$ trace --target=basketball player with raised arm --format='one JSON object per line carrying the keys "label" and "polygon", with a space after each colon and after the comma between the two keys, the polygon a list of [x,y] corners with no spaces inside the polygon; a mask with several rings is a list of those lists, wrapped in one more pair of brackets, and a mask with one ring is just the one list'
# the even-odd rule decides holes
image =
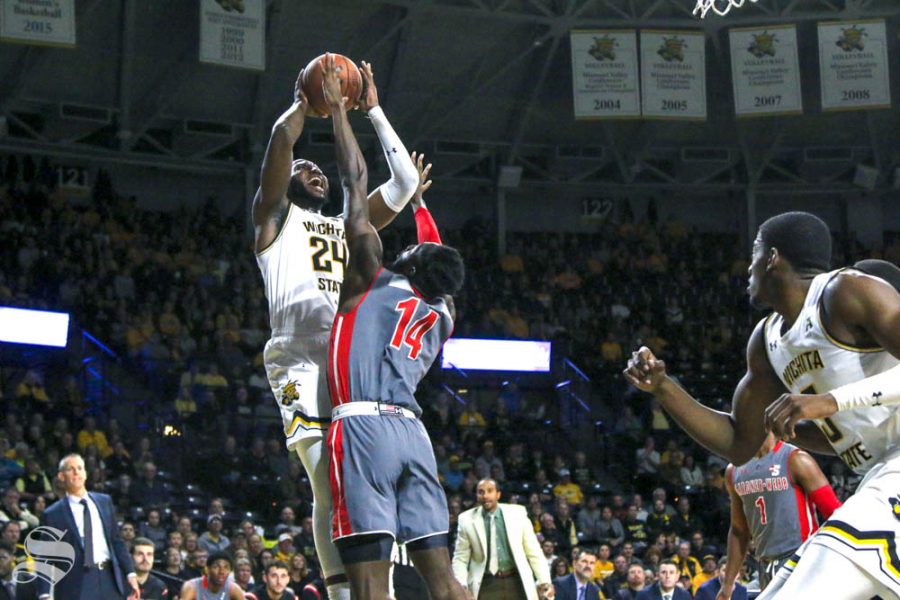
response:
{"label": "basketball player with raised arm", "polygon": [[[321,210],[328,198],[329,182],[317,165],[303,159],[293,160],[293,147],[301,135],[309,106],[300,86],[302,71],[297,81],[293,105],[275,122],[263,162],[260,187],[252,203],[257,261],[265,283],[272,334],[263,354],[267,375],[282,416],[287,447],[296,451],[309,476],[314,496],[313,520],[316,549],[331,600],[349,600],[349,588],[339,556],[330,538],[331,499],[329,490],[327,454],[323,453],[324,436],[330,422],[331,408],[325,376],[327,345],[347,262],[343,220],[322,215]],[[393,177],[370,194],[368,200],[372,222],[378,228],[390,222],[408,201],[418,187],[418,174],[411,159],[380,108],[371,65],[362,62],[362,74],[367,86],[359,107],[368,113],[387,157]]]}
{"label": "basketball player with raised arm", "polygon": [[448,549],[447,501],[439,481],[434,453],[414,393],[452,329],[455,311],[451,296],[462,287],[465,267],[457,250],[430,241],[407,248],[390,267],[384,267],[382,243],[371,221],[365,195],[368,172],[345,111],[333,57],[327,56],[324,74],[324,95],[332,111],[338,169],[344,194],[344,221],[350,255],[329,346],[328,379],[333,408],[328,438],[334,511],[333,533],[356,600],[388,599],[388,578],[393,541],[405,543],[413,563],[426,581],[432,600],[466,599],[466,593],[453,577]]}
{"label": "basketball player with raised arm", "polygon": [[740,466],[729,465],[726,469],[726,486],[731,500],[731,523],[727,540],[727,564],[717,600],[729,600],[732,594],[751,542],[759,565],[759,586],[764,591],[774,574],[819,527],[815,508],[827,520],[841,504],[814,458],[794,445],[776,439],[770,432],[754,459]]}
{"label": "basketball player with raised arm", "polygon": [[624,375],[638,388],[653,394],[686,432],[705,447],[739,465],[749,460],[762,443],[768,427],[779,439],[789,438],[805,449],[837,455],[853,470],[864,477],[857,491],[800,549],[799,563],[789,559],[760,599],[799,600],[816,598],[867,599],[873,596],[896,597],[900,594],[900,567],[896,547],[900,523],[900,415],[897,411],[900,403],[900,293],[882,279],[852,268],[829,271],[832,238],[825,223],[809,213],[793,212],[777,215],[761,225],[754,243],[748,291],[753,306],[774,310],[756,325],[747,346],[747,371],[735,390],[731,415],[702,406],[666,374],[665,364],[644,347],[633,354]]}

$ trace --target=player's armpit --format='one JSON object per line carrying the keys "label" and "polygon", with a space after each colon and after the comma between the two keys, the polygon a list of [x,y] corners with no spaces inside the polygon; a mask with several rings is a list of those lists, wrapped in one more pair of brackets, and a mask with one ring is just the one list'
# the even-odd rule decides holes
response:
{"label": "player's armpit", "polygon": [[846,271],[833,279],[823,293],[823,324],[831,336],[852,346],[866,348],[883,347],[896,357],[900,358],[900,293],[890,285],[879,279]]}
{"label": "player's armpit", "polygon": [[256,212],[261,200],[261,190],[258,189],[253,201],[252,205],[254,212],[254,251],[258,253],[262,252],[272,245],[279,235],[289,212],[290,204],[286,200],[282,205],[274,207],[270,210]]}
{"label": "player's armpit", "polygon": [[887,350],[895,357],[900,358],[900,294],[891,286],[878,280],[868,279],[861,284],[865,291],[863,297],[864,311],[861,321],[862,326],[874,339],[877,344]]}

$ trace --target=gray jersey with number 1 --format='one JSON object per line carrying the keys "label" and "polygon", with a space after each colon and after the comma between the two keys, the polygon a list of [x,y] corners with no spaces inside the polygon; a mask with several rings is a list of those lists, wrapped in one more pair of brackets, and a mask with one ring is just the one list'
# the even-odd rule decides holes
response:
{"label": "gray jersey with number 1", "polygon": [[799,449],[788,443],[778,442],[768,454],[733,469],[732,480],[736,493],[740,496],[758,558],[773,559],[795,550],[819,527],[814,507],[809,497],[793,478],[789,466],[790,456]]}

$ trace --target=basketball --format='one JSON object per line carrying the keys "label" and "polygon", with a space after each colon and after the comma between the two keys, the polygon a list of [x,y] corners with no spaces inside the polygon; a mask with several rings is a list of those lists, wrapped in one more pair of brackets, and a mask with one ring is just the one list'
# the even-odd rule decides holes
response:
{"label": "basketball", "polygon": [[[323,90],[323,81],[325,58],[324,54],[312,60],[305,68],[301,84],[302,90],[314,111],[321,115],[330,115],[330,109],[325,100]],[[339,70],[338,75],[341,81],[341,95],[347,98],[347,107],[353,106],[360,98],[362,91],[362,77],[357,65],[350,59],[340,54],[334,54],[335,65]]]}

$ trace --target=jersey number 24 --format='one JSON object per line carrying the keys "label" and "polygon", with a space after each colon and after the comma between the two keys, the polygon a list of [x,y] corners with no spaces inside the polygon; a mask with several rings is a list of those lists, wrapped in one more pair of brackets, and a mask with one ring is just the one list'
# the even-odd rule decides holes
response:
{"label": "jersey number 24", "polygon": [[334,240],[329,240],[319,237],[309,237],[310,247],[316,249],[312,256],[313,271],[332,273],[333,269],[334,263],[339,263],[342,269],[341,276],[346,268],[346,255],[345,248],[342,242]]}

